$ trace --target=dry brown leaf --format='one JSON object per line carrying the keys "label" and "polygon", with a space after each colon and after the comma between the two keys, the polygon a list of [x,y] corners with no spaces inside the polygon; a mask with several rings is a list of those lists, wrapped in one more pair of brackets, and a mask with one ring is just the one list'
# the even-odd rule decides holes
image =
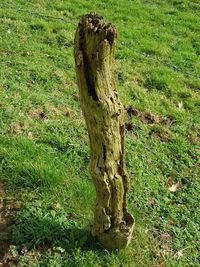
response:
{"label": "dry brown leaf", "polygon": [[167,187],[171,187],[173,185],[173,181],[171,176],[167,179],[166,183]]}
{"label": "dry brown leaf", "polygon": [[180,110],[184,110],[183,102],[182,101],[178,103],[178,107]]}
{"label": "dry brown leaf", "polygon": [[52,204],[51,208],[52,206],[52,209],[57,210],[59,210],[61,207],[60,203],[54,203],[56,204]]}
{"label": "dry brown leaf", "polygon": [[30,132],[29,130],[28,134],[27,134],[29,139],[32,139],[33,137],[31,130]]}
{"label": "dry brown leaf", "polygon": [[181,250],[177,252],[176,255],[178,257],[182,257],[183,255],[183,251]]}
{"label": "dry brown leaf", "polygon": [[187,250],[187,249],[191,247],[189,246],[186,247],[176,252],[174,256],[172,256],[176,258],[177,257],[182,257],[183,255],[183,251]]}
{"label": "dry brown leaf", "polygon": [[175,184],[172,184],[172,186],[168,188],[170,190],[168,191],[175,192],[179,189],[182,188],[182,184],[179,182]]}

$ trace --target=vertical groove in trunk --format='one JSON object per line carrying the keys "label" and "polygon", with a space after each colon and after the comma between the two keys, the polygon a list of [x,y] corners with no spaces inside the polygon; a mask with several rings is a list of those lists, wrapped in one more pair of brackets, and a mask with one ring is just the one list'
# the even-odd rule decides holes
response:
{"label": "vertical groove in trunk", "polygon": [[86,121],[90,143],[90,169],[96,191],[96,202],[94,216],[94,222],[92,232],[93,236],[97,237],[105,248],[110,249],[120,249],[126,247],[130,242],[134,225],[134,218],[128,213],[126,205],[126,197],[129,187],[129,181],[126,172],[124,160],[124,127],[123,118],[124,114],[122,105],[117,94],[113,70],[114,70],[114,50],[116,34],[115,27],[110,24],[104,25],[103,18],[93,14],[83,15],[78,27],[75,38],[75,61],[77,78],[80,94],[81,107]]}

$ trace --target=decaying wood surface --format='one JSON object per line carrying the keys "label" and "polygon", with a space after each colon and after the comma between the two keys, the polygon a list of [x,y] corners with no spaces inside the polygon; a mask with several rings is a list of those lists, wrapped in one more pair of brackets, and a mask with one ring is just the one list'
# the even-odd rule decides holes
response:
{"label": "decaying wood surface", "polygon": [[110,24],[106,25],[102,18],[93,13],[83,16],[77,28],[75,39],[75,57],[76,71],[80,95],[81,106],[86,122],[89,135],[90,147],[90,170],[96,190],[96,198],[94,218],[92,233],[102,244],[108,250],[125,248],[130,242],[134,225],[134,218],[128,213],[126,205],[126,196],[129,189],[129,180],[126,172],[124,160],[124,124],[123,120],[124,114],[124,110],[117,94],[114,73],[114,51],[116,35],[116,28]]}

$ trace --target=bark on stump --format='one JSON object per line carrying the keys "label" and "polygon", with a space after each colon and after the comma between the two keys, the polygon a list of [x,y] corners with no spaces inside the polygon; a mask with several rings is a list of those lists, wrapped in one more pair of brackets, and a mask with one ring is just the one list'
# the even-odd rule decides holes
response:
{"label": "bark on stump", "polygon": [[126,172],[124,160],[124,121],[123,123],[124,110],[116,91],[114,72],[114,52],[116,33],[115,27],[110,24],[105,25],[103,18],[98,16],[94,13],[83,16],[77,28],[75,39],[75,61],[77,78],[80,94],[81,107],[85,118],[89,135],[90,147],[90,169],[96,191],[96,201],[92,233],[102,244],[108,250],[125,248],[130,243],[134,225],[134,218],[128,213],[126,205],[126,196],[129,189],[129,180]]}

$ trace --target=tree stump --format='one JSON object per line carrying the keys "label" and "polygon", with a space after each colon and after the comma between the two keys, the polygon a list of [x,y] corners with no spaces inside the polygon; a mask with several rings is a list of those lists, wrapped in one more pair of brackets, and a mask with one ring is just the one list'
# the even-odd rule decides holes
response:
{"label": "tree stump", "polygon": [[114,26],[110,24],[106,25],[103,21],[103,18],[98,16],[94,13],[83,16],[77,28],[75,39],[75,58],[76,72],[80,96],[81,107],[84,115],[89,135],[90,149],[90,170],[96,190],[96,199],[94,217],[94,221],[92,231],[93,236],[99,240],[106,249],[120,249],[125,247],[130,243],[134,225],[134,219],[127,210],[126,203],[126,196],[129,189],[129,180],[126,171],[124,159],[124,124],[123,120],[124,114],[124,109],[117,94],[114,73],[114,51],[116,35],[116,30]]}

